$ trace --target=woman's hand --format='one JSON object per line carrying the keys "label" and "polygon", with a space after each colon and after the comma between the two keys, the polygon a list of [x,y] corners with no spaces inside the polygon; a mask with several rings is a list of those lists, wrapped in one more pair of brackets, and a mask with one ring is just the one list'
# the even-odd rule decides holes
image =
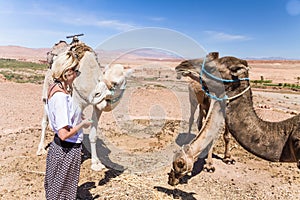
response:
{"label": "woman's hand", "polygon": [[82,119],[84,120],[80,123],[82,123],[82,127],[85,128],[86,128],[90,127],[93,122],[93,120],[89,119]]}

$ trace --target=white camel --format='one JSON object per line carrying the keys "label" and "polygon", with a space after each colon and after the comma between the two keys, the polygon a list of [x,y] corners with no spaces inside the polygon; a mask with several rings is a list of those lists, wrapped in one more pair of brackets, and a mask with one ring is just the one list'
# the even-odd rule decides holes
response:
{"label": "white camel", "polygon": [[[99,119],[103,111],[111,111],[119,103],[126,86],[126,80],[130,75],[132,71],[125,71],[122,65],[114,65],[107,67],[104,76],[97,59],[97,56],[91,48],[78,40],[73,41],[70,45],[63,45],[59,48],[57,48],[58,44],[56,44],[50,54],[50,66],[52,62],[51,55],[59,56],[59,52],[70,51],[79,59],[79,71],[82,73],[75,80],[72,87],[72,97],[75,104],[76,102],[83,111],[88,105],[92,105],[92,118],[93,122],[90,128],[89,138],[91,147],[91,169],[97,171],[101,170],[105,167],[98,158],[96,150],[96,145],[97,135],[96,135]],[[44,112],[42,123],[42,136],[38,147],[37,154],[38,155],[45,153],[45,131],[48,124],[48,115]],[[46,102],[45,94],[49,86],[49,80],[51,83],[51,72],[48,70],[45,77],[45,81],[43,89],[43,100]]]}

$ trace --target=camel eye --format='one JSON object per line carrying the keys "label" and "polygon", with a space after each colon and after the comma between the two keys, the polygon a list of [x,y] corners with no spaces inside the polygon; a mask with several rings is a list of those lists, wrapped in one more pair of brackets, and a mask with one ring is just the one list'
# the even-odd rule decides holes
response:
{"label": "camel eye", "polygon": [[115,88],[117,86],[117,82],[111,82],[113,88]]}
{"label": "camel eye", "polygon": [[181,161],[177,163],[179,164],[177,165],[179,168],[183,168],[185,166],[184,162]]}
{"label": "camel eye", "polygon": [[95,96],[97,97],[101,96],[101,93],[96,93]]}

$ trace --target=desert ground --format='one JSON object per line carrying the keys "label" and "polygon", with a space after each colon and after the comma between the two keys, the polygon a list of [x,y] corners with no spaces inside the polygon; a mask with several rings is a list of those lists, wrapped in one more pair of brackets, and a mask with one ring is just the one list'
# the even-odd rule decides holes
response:
{"label": "desert ground", "polygon": [[[300,199],[300,172],[295,163],[277,163],[265,161],[248,153],[232,139],[231,146],[231,152],[236,160],[236,165],[227,165],[221,161],[224,145],[221,135],[214,149],[214,164],[217,170],[213,173],[203,172],[204,159],[200,157],[195,164],[192,174],[185,176],[181,183],[175,187],[168,185],[168,174],[170,170],[174,151],[178,150],[182,144],[189,142],[197,133],[195,124],[191,135],[187,135],[189,114],[188,89],[187,90],[188,79],[177,80],[174,68],[178,63],[159,63],[151,61],[135,66],[135,70],[128,82],[126,91],[118,107],[113,112],[103,113],[99,121],[97,147],[98,155],[108,169],[98,172],[90,170],[91,161],[88,155],[83,156],[78,193],[78,199],[152,199],[181,199],[185,200],[202,199],[218,200],[223,199],[291,199],[295,200]],[[43,105],[41,100],[42,84],[16,83],[8,81],[0,77],[0,146],[2,150],[0,158],[0,199],[45,199],[43,186],[46,155],[36,156],[36,152],[41,134],[41,121],[43,110]],[[253,88],[255,110],[260,117],[268,121],[279,121],[293,116],[300,113],[300,92],[275,88],[261,89]],[[266,79],[271,79],[277,83],[295,83],[300,75],[300,62],[280,61],[251,61],[250,79],[260,79],[261,75]],[[53,134],[49,127],[47,131],[46,144],[52,140]],[[89,106],[84,112],[87,117],[91,114]],[[87,154],[89,149],[88,141],[84,141]],[[84,129],[86,139],[90,130]],[[132,67],[127,62],[127,67]]]}

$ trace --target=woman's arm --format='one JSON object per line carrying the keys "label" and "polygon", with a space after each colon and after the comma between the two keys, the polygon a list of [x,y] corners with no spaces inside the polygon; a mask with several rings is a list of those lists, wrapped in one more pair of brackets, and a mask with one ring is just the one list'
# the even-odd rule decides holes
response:
{"label": "woman's arm", "polygon": [[89,127],[92,123],[92,121],[88,119],[83,120],[81,123],[80,123],[74,127],[72,127],[66,126],[60,129],[59,128],[58,134],[59,138],[64,141],[65,140],[68,138],[69,138],[75,134],[82,128],[84,127],[85,128]]}

